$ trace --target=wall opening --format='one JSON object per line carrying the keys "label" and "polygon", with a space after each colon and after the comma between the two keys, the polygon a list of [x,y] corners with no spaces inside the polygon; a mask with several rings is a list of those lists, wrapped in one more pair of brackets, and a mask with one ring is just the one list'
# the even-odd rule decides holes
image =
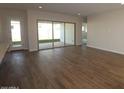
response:
{"label": "wall opening", "polygon": [[22,46],[22,42],[21,33],[21,26],[20,22],[21,24],[20,20],[11,20],[11,37],[12,47],[18,47]]}
{"label": "wall opening", "polygon": [[59,47],[68,46],[75,45],[75,24],[73,23],[64,22],[54,21],[46,21],[38,20],[38,48],[41,49],[45,49]]}

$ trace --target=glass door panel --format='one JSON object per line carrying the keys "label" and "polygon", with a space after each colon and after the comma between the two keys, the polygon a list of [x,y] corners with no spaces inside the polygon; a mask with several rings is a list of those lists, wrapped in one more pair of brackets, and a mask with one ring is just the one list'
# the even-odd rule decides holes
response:
{"label": "glass door panel", "polygon": [[38,37],[39,49],[46,49],[54,47],[53,46],[53,40],[52,37],[53,39],[52,33],[53,35],[52,28],[52,22],[48,21],[38,21]]}
{"label": "glass door panel", "polygon": [[55,47],[59,47],[64,46],[64,23],[60,22],[53,22],[53,34],[54,40],[53,38],[54,46]]}
{"label": "glass door panel", "polygon": [[72,23],[65,23],[65,46],[74,45],[75,41],[74,38],[74,24]]}

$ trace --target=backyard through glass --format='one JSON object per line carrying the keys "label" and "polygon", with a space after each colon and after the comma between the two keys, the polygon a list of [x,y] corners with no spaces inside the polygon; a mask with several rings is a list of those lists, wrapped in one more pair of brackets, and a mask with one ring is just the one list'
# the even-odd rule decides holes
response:
{"label": "backyard through glass", "polygon": [[20,21],[11,20],[11,35],[12,41],[12,45],[15,46],[21,45],[21,40],[22,42],[21,38],[21,34]]}
{"label": "backyard through glass", "polygon": [[72,23],[59,22],[45,21],[38,21],[38,37],[39,49],[45,49],[64,46],[74,45],[74,24]]}

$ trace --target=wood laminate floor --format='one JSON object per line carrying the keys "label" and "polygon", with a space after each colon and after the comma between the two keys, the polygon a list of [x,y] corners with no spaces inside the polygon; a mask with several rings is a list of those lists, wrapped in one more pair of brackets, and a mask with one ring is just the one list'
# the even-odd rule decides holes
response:
{"label": "wood laminate floor", "polygon": [[10,86],[21,88],[124,88],[124,55],[121,55],[103,51],[91,48],[85,48],[78,46],[76,47],[72,46],[74,47],[69,47],[52,49],[35,52],[30,53],[27,51],[19,51],[11,52],[7,53],[2,64],[0,66],[0,87],[7,87],[5,86],[12,87]]}

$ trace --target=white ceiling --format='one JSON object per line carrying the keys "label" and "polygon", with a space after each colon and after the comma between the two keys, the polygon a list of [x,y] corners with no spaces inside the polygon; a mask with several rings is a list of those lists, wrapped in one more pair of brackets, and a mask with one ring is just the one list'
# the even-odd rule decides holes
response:
{"label": "white ceiling", "polygon": [[[78,12],[79,14],[80,12],[81,16],[86,16],[91,15],[93,14],[102,12],[106,11],[110,11],[116,9],[118,9],[124,7],[124,5],[122,5],[118,3],[100,3],[102,4],[98,3],[88,3],[90,4],[86,3],[40,3],[34,4],[36,3],[18,4],[13,4],[7,3],[9,4],[0,4],[0,8],[9,8],[10,10],[10,8],[14,9],[12,8],[17,9],[37,9],[42,11],[46,11],[55,12],[68,14],[73,15],[77,15]],[[40,4],[43,8],[42,9],[38,9],[38,7]]]}

